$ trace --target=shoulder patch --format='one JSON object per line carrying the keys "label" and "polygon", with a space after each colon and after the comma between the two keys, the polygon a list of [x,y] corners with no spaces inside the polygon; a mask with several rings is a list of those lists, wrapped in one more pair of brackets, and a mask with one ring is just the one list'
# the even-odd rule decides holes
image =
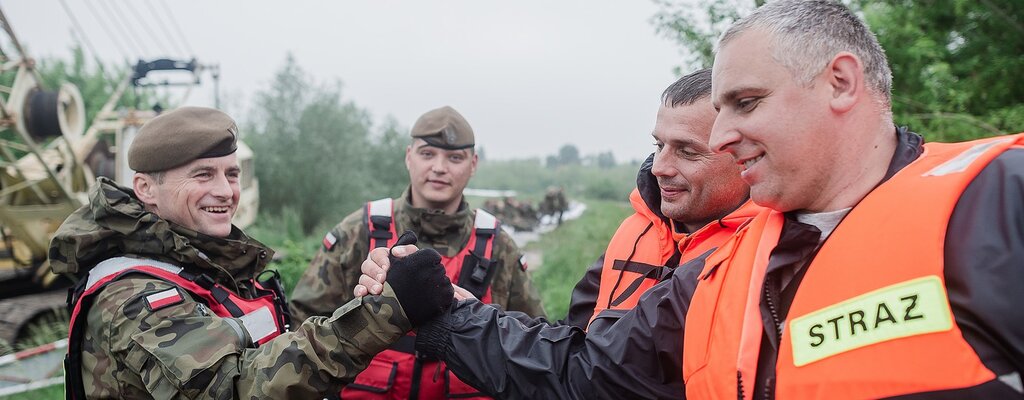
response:
{"label": "shoulder patch", "polygon": [[145,298],[146,307],[151,311],[156,311],[169,306],[178,304],[183,302],[184,298],[177,288],[171,288],[153,294],[147,295]]}
{"label": "shoulder patch", "polygon": [[519,260],[522,270],[525,271],[528,269],[527,262],[527,258],[525,254],[519,259]]}
{"label": "shoulder patch", "polygon": [[338,239],[333,233],[329,231],[325,236],[322,242],[325,249],[328,250],[332,250]]}

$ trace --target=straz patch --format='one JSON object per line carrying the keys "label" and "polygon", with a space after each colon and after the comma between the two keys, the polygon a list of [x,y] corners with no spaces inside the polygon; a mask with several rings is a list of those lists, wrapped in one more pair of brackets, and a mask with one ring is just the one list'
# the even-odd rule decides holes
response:
{"label": "straz patch", "polygon": [[798,367],[845,352],[894,339],[948,330],[952,328],[952,317],[943,284],[938,276],[932,275],[899,283],[864,294],[821,309],[792,320],[789,325],[792,343],[794,365]]}
{"label": "straz patch", "polygon": [[146,306],[151,311],[155,311],[169,306],[178,304],[183,302],[184,298],[176,288],[172,288],[149,295],[145,297]]}
{"label": "straz patch", "polygon": [[328,232],[325,236],[322,242],[325,249],[328,250],[332,250],[334,245],[337,243],[337,238],[332,232]]}

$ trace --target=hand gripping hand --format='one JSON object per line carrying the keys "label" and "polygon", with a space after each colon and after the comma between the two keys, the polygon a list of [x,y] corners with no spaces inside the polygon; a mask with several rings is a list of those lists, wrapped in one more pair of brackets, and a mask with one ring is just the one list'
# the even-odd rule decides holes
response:
{"label": "hand gripping hand", "polygon": [[[390,284],[413,327],[417,326],[439,315],[448,309],[453,301],[453,288],[442,264],[440,255],[434,249],[421,249],[403,258],[399,258],[389,255],[390,267],[387,271],[386,281]],[[406,231],[399,239],[395,246],[416,243],[416,235],[410,231]]]}

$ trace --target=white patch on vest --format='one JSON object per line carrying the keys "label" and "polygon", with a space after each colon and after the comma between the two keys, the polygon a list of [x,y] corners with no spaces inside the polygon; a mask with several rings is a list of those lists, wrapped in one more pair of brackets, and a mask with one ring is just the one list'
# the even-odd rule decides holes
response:
{"label": "white patch on vest", "polygon": [[1002,375],[998,377],[998,380],[1006,384],[1016,391],[1016,392],[1024,394],[1024,384],[1021,379],[1019,372],[1014,371],[1014,372],[1007,374]]}
{"label": "white patch on vest", "polygon": [[389,198],[381,199],[370,202],[369,207],[369,216],[381,216],[392,217],[392,200],[393,199]]}
{"label": "white patch on vest", "polygon": [[183,297],[176,288],[172,288],[149,295],[145,298],[148,307],[151,311],[155,311],[171,305],[177,304],[183,302]]}
{"label": "white patch on vest", "polygon": [[252,338],[254,344],[277,332],[277,327],[273,315],[268,307],[264,306],[239,318]]}
{"label": "white patch on vest", "polygon": [[1008,138],[1006,139],[996,140],[989,142],[975,145],[961,153],[956,157],[934,168],[921,176],[941,176],[949,174],[962,172],[965,170],[988,149],[994,146],[1013,140]]}
{"label": "white patch on vest", "polygon": [[481,209],[476,209],[475,225],[474,223],[476,229],[494,229],[497,224],[497,219],[491,214]]}
{"label": "white patch on vest", "polygon": [[793,319],[789,324],[794,365],[799,367],[826,358],[863,347],[900,338],[948,330],[952,328],[952,317],[942,280],[937,276],[931,275],[887,286],[837,303]]}

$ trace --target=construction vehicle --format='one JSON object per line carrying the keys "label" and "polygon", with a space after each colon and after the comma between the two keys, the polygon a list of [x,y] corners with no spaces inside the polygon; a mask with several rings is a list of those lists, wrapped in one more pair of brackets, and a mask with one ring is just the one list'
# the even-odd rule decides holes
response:
{"label": "construction vehicle", "polygon": [[[82,96],[73,85],[65,84],[54,90],[44,88],[33,59],[27,56],[6,18],[0,10],[0,23],[13,49],[0,48],[0,341],[12,343],[25,336],[30,326],[41,321],[49,321],[63,314],[68,289],[78,277],[54,275],[49,269],[47,254],[50,238],[65,218],[87,201],[87,193],[96,176],[106,176],[125,186],[131,186],[132,171],[127,165],[127,150],[139,127],[162,110],[160,106],[140,111],[138,103],[133,107],[118,107],[125,92],[153,85],[184,85],[190,88],[199,83],[199,74],[211,70],[217,78],[215,67],[203,66],[194,60],[184,61],[169,60],[141,61],[122,80],[86,130],[86,117]],[[254,221],[258,204],[258,185],[253,174],[251,150],[239,141],[238,157],[243,173],[241,180],[241,203],[235,216],[235,224],[243,228]],[[175,84],[151,79],[150,73],[167,71],[191,74],[192,80]]]}

